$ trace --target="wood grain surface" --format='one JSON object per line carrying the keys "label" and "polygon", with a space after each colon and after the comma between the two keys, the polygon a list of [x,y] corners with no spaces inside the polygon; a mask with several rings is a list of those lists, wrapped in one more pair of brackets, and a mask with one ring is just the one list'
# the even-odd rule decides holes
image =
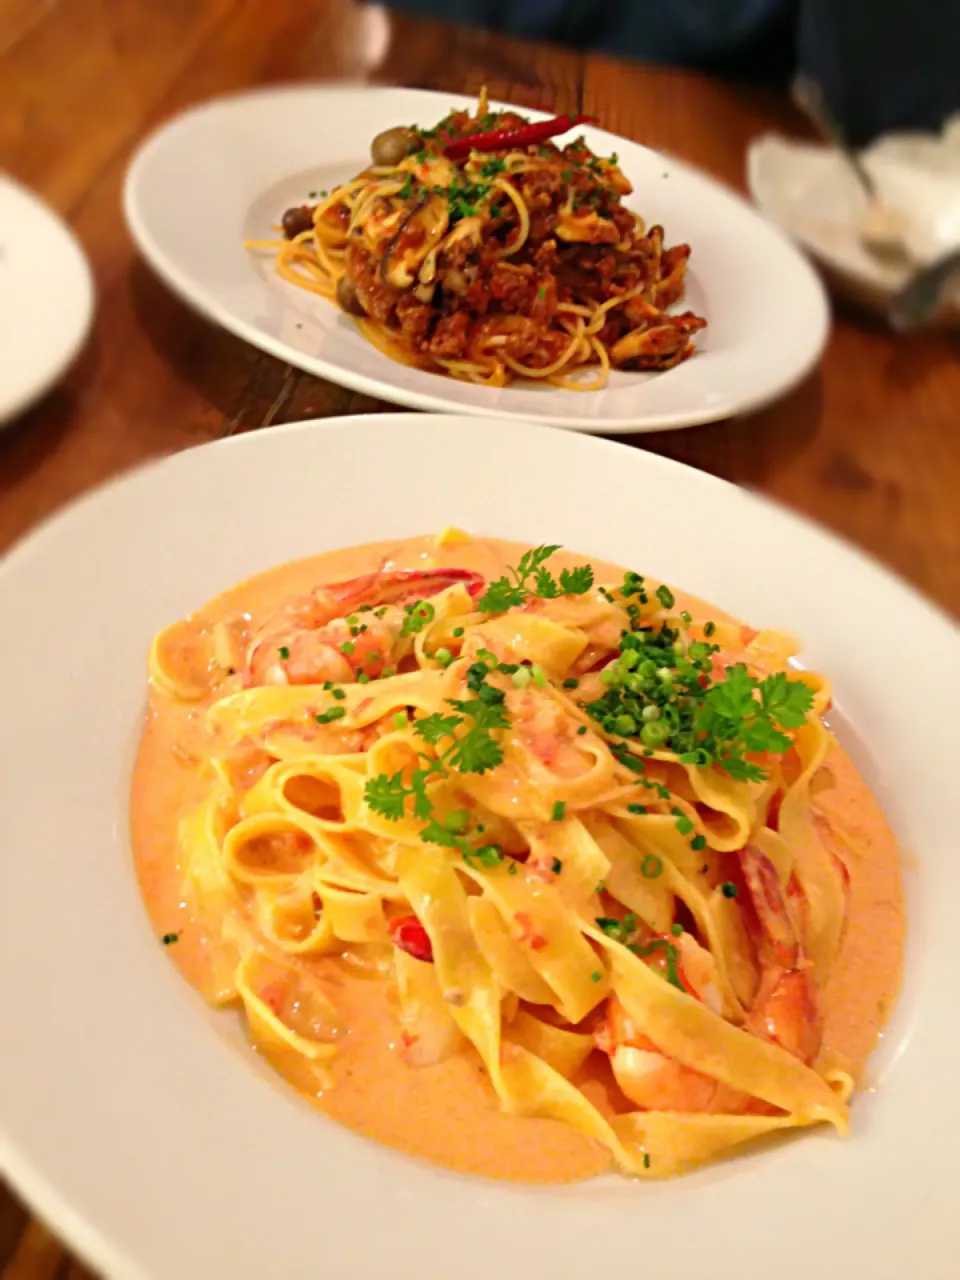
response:
{"label": "wood grain surface", "polygon": [[[606,129],[675,154],[743,190],[745,147],[768,128],[802,135],[806,128],[784,97],[765,91],[404,17],[341,0],[0,0],[0,166],[39,192],[71,223],[92,261],[98,297],[94,332],[72,370],[49,396],[0,436],[0,551],[78,493],[146,459],[208,440],[299,418],[381,410],[389,406],[302,374],[209,325],[172,297],[137,257],[123,223],[119,194],[132,150],[164,119],[212,95],[269,83],[352,77],[465,93],[487,84],[492,95],[523,105],[592,112]],[[960,474],[960,336],[942,333],[895,339],[875,322],[840,310],[821,368],[789,397],[762,412],[731,422],[631,439],[631,444],[668,455],[775,497],[858,543],[953,613],[960,613],[960,521],[954,489]],[[49,1231],[0,1188],[0,1270],[3,1280],[80,1280],[93,1274],[62,1249]]]}

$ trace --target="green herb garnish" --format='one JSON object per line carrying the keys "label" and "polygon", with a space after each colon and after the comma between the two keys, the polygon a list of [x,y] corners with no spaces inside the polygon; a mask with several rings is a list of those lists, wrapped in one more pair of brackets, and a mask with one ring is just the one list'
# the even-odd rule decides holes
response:
{"label": "green herb garnish", "polygon": [[508,575],[493,582],[478,602],[478,607],[485,612],[500,613],[521,604],[530,597],[552,599],[564,594],[583,594],[592,588],[594,578],[592,566],[587,565],[561,570],[558,579],[551,574],[545,563],[560,549],[559,544],[538,546],[523,554],[516,567],[508,569]]}

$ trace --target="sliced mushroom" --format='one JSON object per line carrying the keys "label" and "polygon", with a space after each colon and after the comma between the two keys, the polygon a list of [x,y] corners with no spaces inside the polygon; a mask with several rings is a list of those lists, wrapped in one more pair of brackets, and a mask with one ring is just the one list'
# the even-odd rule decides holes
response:
{"label": "sliced mushroom", "polygon": [[402,209],[393,210],[385,200],[376,205],[370,207],[361,224],[363,239],[368,249],[373,253],[386,240],[393,240],[403,226],[405,214]]}
{"label": "sliced mushroom", "polygon": [[603,179],[611,186],[614,191],[621,195],[630,195],[634,190],[633,186],[617,165],[601,158],[599,162],[601,166]]}
{"label": "sliced mushroom", "polygon": [[575,214],[570,208],[564,208],[559,213],[555,231],[556,236],[563,241],[570,242],[598,244],[603,243],[616,243],[619,239],[619,232],[613,221],[600,217],[594,209]]}
{"label": "sliced mushroom", "polygon": [[470,216],[462,219],[456,225],[439,248],[439,253],[445,253],[454,245],[465,239],[471,239],[475,245],[479,244],[481,236],[483,222],[479,216]]}
{"label": "sliced mushroom", "polygon": [[420,269],[418,278],[421,284],[429,284],[435,280],[437,268],[438,258],[456,243],[469,238],[477,246],[481,240],[482,220],[475,215],[463,219],[456,225],[443,242],[433,248],[427,255]]}
{"label": "sliced mushroom", "polygon": [[442,196],[432,195],[420,202],[404,221],[386,249],[380,267],[381,278],[394,287],[402,289],[408,288],[413,284],[420,266],[431,251],[443,237],[449,224],[447,201]]}

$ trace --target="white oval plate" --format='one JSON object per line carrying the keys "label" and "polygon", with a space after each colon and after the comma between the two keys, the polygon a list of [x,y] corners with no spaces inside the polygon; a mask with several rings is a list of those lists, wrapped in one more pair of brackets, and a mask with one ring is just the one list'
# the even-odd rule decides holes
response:
{"label": "white oval plate", "polygon": [[[960,638],[951,624],[907,587],[831,536],[724,482],[640,450],[520,423],[400,414],[297,424],[174,455],[84,499],[30,536],[0,566],[0,615],[18,622],[0,629],[0,703],[7,749],[0,775],[0,1010],[0,1168],[75,1247],[113,1278],[311,1280],[322,1275],[367,1280],[583,1280],[607,1265],[667,1276],[676,1270],[726,1280],[946,1277],[960,1248],[953,1179],[960,1119],[958,1008],[960,869],[955,850],[960,814],[953,735],[960,720]],[[879,1092],[857,1098],[849,1141],[816,1131],[669,1183],[637,1184],[613,1175],[569,1187],[538,1188],[482,1181],[436,1169],[352,1134],[300,1100],[247,1049],[236,1015],[209,1010],[168,961],[140,906],[127,834],[128,785],[145,703],[146,649],[154,632],[244,576],[292,558],[348,544],[435,530],[448,523],[530,542],[549,540],[648,571],[722,604],[759,627],[776,623],[805,636],[805,660],[829,673],[855,748],[908,854],[909,950],[905,991],[870,1075]]]}
{"label": "white oval plate", "polygon": [[89,330],[94,298],[92,276],[82,249],[66,224],[46,205],[24,187],[0,175],[0,427],[33,403],[59,378],[77,354]]}
{"label": "white oval plate", "polygon": [[152,266],[187,303],[248,342],[304,370],[356,390],[419,409],[452,410],[498,417],[515,416],[587,431],[634,432],[683,427],[736,415],[766,404],[798,383],[818,361],[829,328],[826,302],[816,275],[783,235],[761,219],[742,199],[701,173],[646,148],[597,129],[583,129],[590,146],[603,155],[616,151],[637,192],[627,201],[649,222],[664,224],[667,244],[688,241],[693,247],[685,305],[706,316],[710,327],[697,337],[698,355],[664,374],[614,373],[605,391],[584,394],[528,382],[495,390],[400,365],[377,351],[333,305],[276,277],[271,256],[244,251],[243,239],[268,237],[284,209],[352,177],[369,163],[369,143],[374,134],[396,123],[434,123],[455,104],[473,106],[475,99],[415,90],[361,87],[294,87],[240,95],[204,104],[164,126],[140,150],[128,171],[124,200],[130,232]]}

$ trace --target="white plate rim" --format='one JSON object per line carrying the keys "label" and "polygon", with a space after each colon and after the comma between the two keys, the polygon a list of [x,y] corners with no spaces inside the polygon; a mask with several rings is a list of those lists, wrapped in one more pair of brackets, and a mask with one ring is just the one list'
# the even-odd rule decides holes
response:
{"label": "white plate rim", "polygon": [[[810,545],[831,553],[844,571],[852,565],[856,567],[867,598],[874,587],[884,593],[893,591],[900,604],[908,606],[909,622],[920,621],[928,644],[933,636],[937,652],[947,647],[957,654],[960,636],[954,623],[915,592],[912,588],[870,561],[853,547],[759,497],[738,490],[724,481],[673,461],[631,449],[640,469],[673,477],[702,491],[705,501],[723,494],[732,511],[765,513],[782,532],[790,529]],[[40,1170],[33,1166],[0,1129],[0,1167],[82,1255],[114,1277],[140,1277],[160,1273],[138,1264],[114,1246],[97,1226],[76,1213]],[[0,567],[0,594],[6,589],[9,565],[42,549],[44,542],[61,536],[81,517],[102,502],[106,493],[133,492],[161,472],[189,469],[202,452],[209,459],[215,451],[222,459],[225,449],[251,448],[255,452],[267,443],[258,432],[198,447],[148,465],[102,489],[79,499],[22,540]],[[369,415],[363,418],[328,419],[272,429],[285,439],[349,431],[354,436],[358,428],[379,438],[385,425],[389,430],[418,434],[424,443],[441,437],[435,434],[458,426],[479,440],[480,423],[427,418],[417,415]],[[535,441],[538,451],[551,448],[556,434],[528,424],[515,424],[515,430]],[[590,444],[595,456],[625,459],[623,447],[610,441],[583,441]],[[927,925],[949,918],[949,903],[942,904],[947,914],[935,909],[936,901],[927,901],[923,914]],[[942,1219],[936,1223],[941,1230],[932,1242],[935,1249],[949,1238],[954,1245],[960,1237]],[[942,1145],[948,1145],[953,1130],[946,1121],[947,1115],[960,1122],[960,1108],[954,1099],[951,1112],[945,1113]],[[569,1214],[577,1202],[562,1194],[556,1207]],[[947,1041],[960,1045],[957,1024],[947,1030]],[[489,1184],[467,1181],[478,1198]],[[879,1278],[900,1273],[885,1268],[870,1273]],[[783,1270],[785,1276],[798,1277],[805,1273],[791,1268]],[[517,443],[515,435],[508,442],[501,431],[501,448]],[[960,814],[956,796],[949,797],[950,808]],[[956,960],[960,948],[953,942],[948,949]],[[761,1162],[770,1159],[771,1152],[755,1157]],[[641,1200],[647,1190],[643,1187],[634,1190]],[[923,691],[924,673],[918,673],[918,684]],[[821,1275],[841,1275],[840,1271],[821,1271]],[[948,777],[946,769],[939,772],[941,782]],[[911,908],[912,930],[918,927]],[[865,1142],[863,1134],[851,1142]]]}
{"label": "white plate rim", "polygon": [[[743,395],[730,408],[700,408],[613,418],[586,409],[577,416],[456,401],[439,389],[436,393],[409,389],[387,375],[374,379],[343,365],[335,365],[319,357],[312,357],[237,316],[217,296],[199,286],[158,244],[139,194],[145,172],[170,138],[202,116],[222,108],[287,96],[324,95],[357,87],[351,82],[307,88],[300,84],[286,84],[222,95],[196,104],[164,122],[140,144],[129,163],[123,186],[123,210],[130,234],[148,264],[183,302],[222,328],[281,361],[352,390],[411,408],[537,422],[584,432],[630,434],[681,429],[756,412],[791,393],[819,364],[830,332],[831,308],[818,274],[788,234],[741,193],[693,165],[594,126],[586,129],[611,150],[627,145],[657,158],[670,166],[671,172],[693,180],[718,197],[736,203],[746,227],[775,238],[809,297],[815,313],[803,345],[803,354],[779,383]],[[432,95],[440,111],[452,104],[471,104],[476,99],[464,95],[392,86],[367,86],[368,93]],[[516,108],[534,120],[548,118],[547,112],[521,106]],[[570,393],[587,402],[591,394]],[[494,106],[512,105],[493,101]]]}

